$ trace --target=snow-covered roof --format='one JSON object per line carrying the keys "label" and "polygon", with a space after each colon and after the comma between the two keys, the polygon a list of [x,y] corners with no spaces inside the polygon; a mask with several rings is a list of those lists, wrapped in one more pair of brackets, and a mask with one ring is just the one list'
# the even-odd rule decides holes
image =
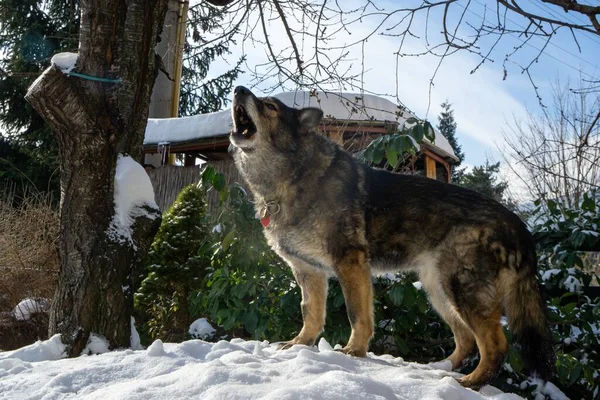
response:
{"label": "snow-covered roof", "polygon": [[144,144],[158,144],[162,142],[169,142],[174,143],[214,137],[229,134],[233,126],[230,109],[218,112],[178,118],[174,118],[148,119],[144,140]]}
{"label": "snow-covered roof", "polygon": [[[279,93],[274,96],[287,105],[294,108],[313,107],[321,108],[327,118],[353,122],[367,121],[392,122],[398,122],[401,126],[409,117],[416,117],[411,113],[401,109],[398,105],[387,99],[375,95],[354,93],[334,93],[298,91]],[[458,160],[451,146],[446,138],[436,130],[436,137],[433,145],[443,152],[445,156]]]}
{"label": "snow-covered roof", "polygon": [[[401,109],[398,105],[385,98],[368,94],[296,91],[275,94],[274,96],[288,106],[296,108],[311,107],[322,108],[326,118],[351,122],[397,122],[401,124],[408,118],[415,115]],[[232,128],[231,110],[229,109],[224,111],[187,117],[163,119],[149,119],[145,136],[144,144],[158,144],[162,142],[169,142],[174,143],[215,137],[228,134]],[[437,131],[434,146],[440,150],[444,156],[457,159],[450,144],[444,136]]]}
{"label": "snow-covered roof", "polygon": [[[384,98],[375,95],[352,93],[334,93],[297,91],[279,93],[275,97],[287,105],[295,108],[312,107],[321,108],[327,118],[333,118],[339,120],[359,122],[357,121],[404,122],[402,109],[396,104]],[[405,112],[407,118],[412,115]]]}

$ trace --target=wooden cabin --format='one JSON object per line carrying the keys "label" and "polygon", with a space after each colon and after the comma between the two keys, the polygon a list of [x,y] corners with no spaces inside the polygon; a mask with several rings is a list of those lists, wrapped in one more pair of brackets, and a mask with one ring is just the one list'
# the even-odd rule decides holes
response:
{"label": "wooden cabin", "polygon": [[[197,178],[197,173],[185,172],[174,167],[163,168],[176,154],[179,165],[197,170],[197,165],[206,163],[211,164],[227,177],[228,183],[242,181],[227,150],[229,145],[229,133],[232,128],[231,110],[188,117],[160,119],[149,119],[145,135],[144,148],[146,155],[145,163],[154,167],[150,174],[157,192],[157,201],[161,207],[165,207],[172,202],[187,180]],[[382,97],[367,94],[296,91],[273,95],[287,105],[295,108],[310,107],[322,108],[325,116],[319,130],[325,135],[351,152],[356,152],[365,148],[371,140],[394,131],[403,126],[406,119],[414,116],[396,104]],[[450,181],[452,167],[458,160],[446,138],[437,132],[433,143],[426,141],[421,145],[420,153],[411,165],[410,172],[446,182]],[[184,173],[186,178],[178,177]]]}

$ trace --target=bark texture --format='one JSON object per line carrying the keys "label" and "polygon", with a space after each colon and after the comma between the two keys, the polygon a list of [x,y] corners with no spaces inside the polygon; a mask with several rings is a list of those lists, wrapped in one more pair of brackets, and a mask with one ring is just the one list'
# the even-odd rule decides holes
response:
{"label": "bark texture", "polygon": [[52,66],[31,86],[26,98],[51,126],[59,146],[61,177],[60,256],[61,267],[57,291],[51,308],[49,334],[61,333],[71,356],[78,356],[87,344],[90,333],[100,334],[109,341],[111,348],[128,347],[130,343],[130,319],[133,309],[133,294],[139,270],[160,223],[160,211],[146,207],[146,216],[137,217],[132,228],[133,243],[116,239],[107,233],[114,215],[114,184],[116,163],[119,154],[127,154],[141,162],[143,140],[152,88],[157,72],[154,50],[167,7],[167,0],[81,0],[81,22],[79,56],[75,70],[86,75],[107,78],[122,78],[122,83],[104,83],[68,76]]}

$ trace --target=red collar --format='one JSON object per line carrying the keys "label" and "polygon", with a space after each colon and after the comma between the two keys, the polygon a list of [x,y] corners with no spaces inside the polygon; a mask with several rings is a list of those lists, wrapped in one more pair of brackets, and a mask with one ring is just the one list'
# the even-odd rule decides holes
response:
{"label": "red collar", "polygon": [[260,221],[263,226],[263,227],[267,228],[270,223],[270,216],[268,215],[260,219]]}

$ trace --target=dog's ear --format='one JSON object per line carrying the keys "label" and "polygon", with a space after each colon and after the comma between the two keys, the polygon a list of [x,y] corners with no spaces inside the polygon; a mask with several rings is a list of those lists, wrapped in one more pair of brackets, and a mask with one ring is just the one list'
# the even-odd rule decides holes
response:
{"label": "dog's ear", "polygon": [[299,110],[298,115],[298,119],[302,130],[307,131],[318,126],[321,121],[323,117],[323,110],[316,108],[310,107]]}

